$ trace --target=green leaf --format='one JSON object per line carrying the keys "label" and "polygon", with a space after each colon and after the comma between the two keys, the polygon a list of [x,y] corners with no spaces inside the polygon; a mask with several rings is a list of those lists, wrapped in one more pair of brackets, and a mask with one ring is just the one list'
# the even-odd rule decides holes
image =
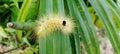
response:
{"label": "green leaf", "polygon": [[79,36],[81,33],[82,40],[82,41],[84,44],[85,48],[87,52],[87,53],[92,54],[100,54],[99,45],[98,41],[94,27],[92,23],[92,21],[86,6],[85,5],[83,1],[84,0],[79,0],[79,3],[83,11],[83,13],[80,13],[80,12],[77,7],[77,2],[76,4],[74,0],[67,0],[70,13],[70,14],[76,22],[78,25],[79,23],[78,27],[79,25],[78,30],[80,33],[80,34],[77,34],[77,36]]}
{"label": "green leaf", "polygon": [[[16,20],[18,22],[25,22],[28,11],[30,7],[30,5],[32,1],[33,0],[24,0],[21,8],[19,12],[18,16]],[[22,31],[17,31],[18,39],[21,40],[22,38]]]}
{"label": "green leaf", "polygon": [[72,50],[70,40],[68,35],[65,35],[60,32],[56,31],[57,32],[53,32],[48,34],[44,36],[40,36],[39,39],[39,51],[40,53],[38,54],[72,54]]}
{"label": "green leaf", "polygon": [[13,0],[14,3],[17,8],[19,9],[18,2],[20,0]]}
{"label": "green leaf", "polygon": [[6,39],[7,35],[2,27],[0,25],[0,36],[5,37]]}
{"label": "green leaf", "polygon": [[9,28],[5,28],[6,31],[12,33],[16,31],[15,29]]}
{"label": "green leaf", "polygon": [[[109,39],[113,47],[115,53],[118,54],[120,53],[119,51],[120,51],[119,45],[120,47],[120,42],[119,38],[115,24],[114,22],[113,24],[113,20],[112,15],[114,15],[114,13],[111,13],[111,9],[108,3],[106,3],[110,0],[105,1],[107,0],[89,0],[89,1],[95,10],[99,17],[105,29],[107,36]],[[118,8],[117,5],[116,7]],[[113,3],[112,2],[112,4],[113,4]],[[118,12],[119,12],[119,11],[118,10]],[[118,18],[118,20],[119,20],[119,19]]]}

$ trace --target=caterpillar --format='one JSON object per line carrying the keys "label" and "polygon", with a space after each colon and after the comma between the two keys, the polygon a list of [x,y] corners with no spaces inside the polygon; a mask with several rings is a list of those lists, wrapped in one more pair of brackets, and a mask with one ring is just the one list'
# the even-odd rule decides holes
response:
{"label": "caterpillar", "polygon": [[49,35],[51,33],[55,31],[59,31],[63,33],[64,34],[69,34],[73,32],[74,32],[74,28],[75,26],[74,22],[71,17],[64,16],[60,14],[48,14],[50,15],[45,15],[41,17],[37,20],[34,22],[10,22],[6,25],[9,27],[14,28],[19,30],[32,31],[30,35],[30,37],[28,37],[29,42],[32,44],[34,44],[35,43],[37,38],[43,36]]}
{"label": "caterpillar", "polygon": [[73,20],[69,17],[58,14],[52,14],[48,15],[45,15],[35,22],[39,23],[38,24],[38,26],[36,26],[36,33],[39,37],[40,34],[42,36],[43,34],[43,36],[52,32],[56,31],[60,31],[64,34],[68,34],[73,32],[74,30],[74,24]]}

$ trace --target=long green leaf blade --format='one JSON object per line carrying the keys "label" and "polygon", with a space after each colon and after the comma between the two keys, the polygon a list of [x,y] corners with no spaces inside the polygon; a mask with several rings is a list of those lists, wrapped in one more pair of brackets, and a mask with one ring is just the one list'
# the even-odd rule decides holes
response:
{"label": "long green leaf blade", "polygon": [[[118,49],[120,42],[119,41],[119,37],[117,33],[116,28],[114,24],[115,23],[111,23],[113,22],[111,16],[110,18],[110,14],[108,13],[110,13],[110,9],[105,0],[89,0],[91,4],[100,18],[100,19],[102,22],[106,31],[106,33],[108,37],[112,44],[113,48],[115,52],[115,53],[119,54],[119,47]],[[108,10],[108,8],[109,8],[109,9]]]}

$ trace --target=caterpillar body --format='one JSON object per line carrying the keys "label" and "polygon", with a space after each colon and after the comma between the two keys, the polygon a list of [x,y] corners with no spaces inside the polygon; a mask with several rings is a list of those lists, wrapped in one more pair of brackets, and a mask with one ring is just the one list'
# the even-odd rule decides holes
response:
{"label": "caterpillar body", "polygon": [[38,20],[36,21],[38,24],[38,26],[36,28],[36,33],[39,37],[39,35],[44,36],[47,34],[48,34],[55,31],[60,31],[64,34],[68,34],[73,32],[74,30],[74,24],[73,20],[69,17],[64,16],[59,14],[52,14],[48,15],[46,17],[46,15],[42,17]]}

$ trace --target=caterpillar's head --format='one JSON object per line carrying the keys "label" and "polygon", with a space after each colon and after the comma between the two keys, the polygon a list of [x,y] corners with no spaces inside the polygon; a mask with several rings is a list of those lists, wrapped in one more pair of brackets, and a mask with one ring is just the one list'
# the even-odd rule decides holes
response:
{"label": "caterpillar's head", "polygon": [[52,15],[44,16],[41,18],[39,18],[41,19],[37,21],[38,25],[36,29],[37,36],[38,35],[45,35],[54,31],[60,31],[64,34],[68,34],[73,32],[74,28],[74,23],[70,18],[57,14],[56,15],[54,14]]}

